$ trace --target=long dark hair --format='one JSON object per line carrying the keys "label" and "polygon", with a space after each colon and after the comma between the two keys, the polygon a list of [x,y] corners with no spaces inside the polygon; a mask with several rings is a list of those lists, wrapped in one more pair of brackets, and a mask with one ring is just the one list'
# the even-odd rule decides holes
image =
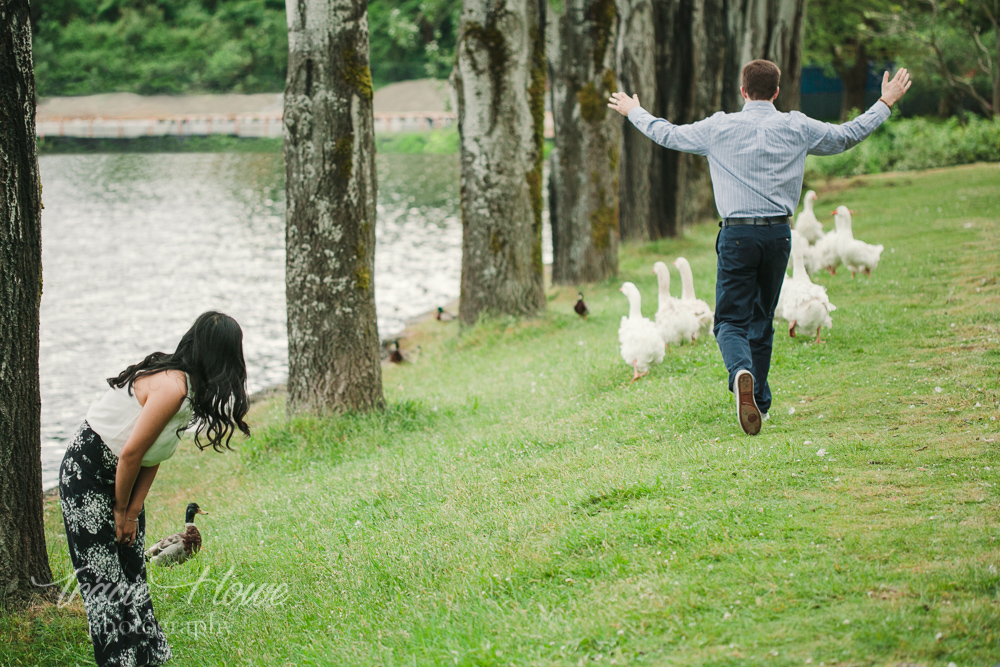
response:
{"label": "long dark hair", "polygon": [[[139,363],[128,367],[117,376],[107,380],[112,388],[127,388],[131,395],[135,379],[167,370],[180,370],[186,372],[190,379],[189,394],[193,415],[190,423],[178,429],[178,436],[190,426],[196,426],[195,443],[202,450],[210,445],[217,451],[223,451],[223,447],[231,449],[229,443],[237,429],[249,437],[249,428],[243,419],[248,411],[248,399],[246,391],[246,370],[242,347],[242,329],[233,318],[215,311],[209,311],[202,314],[182,337],[173,353],[154,352]],[[200,441],[203,434],[207,440],[205,444]]]}

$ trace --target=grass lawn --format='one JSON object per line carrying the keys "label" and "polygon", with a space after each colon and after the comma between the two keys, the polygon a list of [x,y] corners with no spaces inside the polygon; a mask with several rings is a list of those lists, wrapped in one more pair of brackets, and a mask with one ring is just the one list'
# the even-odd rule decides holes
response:
{"label": "grass lawn", "polygon": [[[171,638],[175,665],[560,665],[605,664],[693,665],[991,665],[1000,659],[1000,486],[1000,284],[1000,164],[812,183],[819,192],[818,213],[844,203],[854,210],[855,236],[887,247],[873,277],[817,276],[838,308],[822,346],[777,332],[772,377],[776,404],[761,436],[749,439],[738,430],[718,349],[711,339],[669,352],[665,362],[636,384],[618,355],[616,331],[628,303],[616,290],[625,278],[640,286],[647,316],[655,309],[654,261],[683,254],[692,261],[698,294],[713,301],[715,225],[698,225],[682,238],[622,249],[621,279],[582,287],[593,312],[586,322],[572,314],[576,288],[551,289],[548,314],[531,322],[494,321],[460,333],[457,323],[421,323],[403,348],[423,347],[417,363],[384,369],[388,409],[379,415],[285,421],[281,397],[258,405],[252,414],[253,437],[225,456],[189,446],[164,466],[146,504],[151,538],[181,529],[185,504],[195,500],[212,514],[198,519],[205,545],[197,558],[173,569],[150,568],[156,614]],[[48,606],[0,619],[0,665],[92,665],[85,615],[78,598],[65,607]],[[57,502],[48,502],[46,520],[53,573],[61,578],[71,574]]]}

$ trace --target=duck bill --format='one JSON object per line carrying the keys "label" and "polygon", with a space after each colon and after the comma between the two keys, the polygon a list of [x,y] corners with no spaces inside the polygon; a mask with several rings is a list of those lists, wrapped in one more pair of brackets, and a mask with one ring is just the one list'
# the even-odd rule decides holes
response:
{"label": "duck bill", "polygon": [[208,515],[210,513],[200,508],[195,512],[198,514],[204,515]]}

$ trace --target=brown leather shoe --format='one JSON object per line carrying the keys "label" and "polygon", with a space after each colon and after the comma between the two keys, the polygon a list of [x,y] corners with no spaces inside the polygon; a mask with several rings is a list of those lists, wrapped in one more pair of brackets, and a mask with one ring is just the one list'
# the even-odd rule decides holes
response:
{"label": "brown leather shoe", "polygon": [[760,432],[762,424],[762,416],[756,404],[754,396],[754,380],[752,374],[744,369],[738,371],[734,379],[734,392],[736,399],[738,420],[742,429],[749,435],[755,435]]}

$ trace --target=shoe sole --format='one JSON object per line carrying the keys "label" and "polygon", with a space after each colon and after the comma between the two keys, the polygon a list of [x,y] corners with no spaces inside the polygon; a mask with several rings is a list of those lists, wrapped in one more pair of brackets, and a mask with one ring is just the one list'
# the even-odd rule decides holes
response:
{"label": "shoe sole", "polygon": [[738,418],[741,427],[747,435],[755,435],[760,432],[762,425],[762,416],[755,402],[754,395],[753,375],[747,372],[739,375],[736,379],[736,391]]}

